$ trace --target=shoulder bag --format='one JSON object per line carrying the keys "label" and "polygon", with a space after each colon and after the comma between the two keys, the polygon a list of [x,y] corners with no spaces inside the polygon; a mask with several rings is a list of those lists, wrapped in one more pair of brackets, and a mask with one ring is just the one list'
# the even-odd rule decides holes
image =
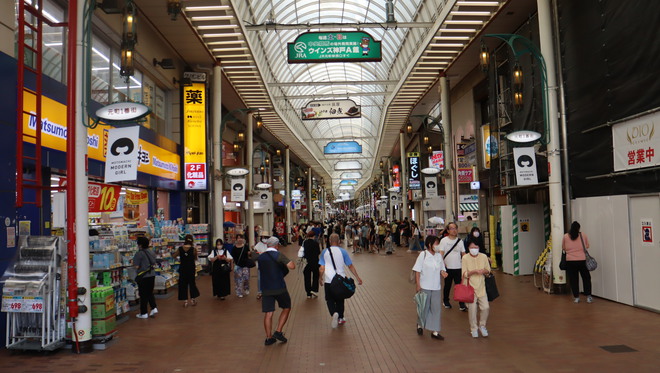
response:
{"label": "shoulder bag", "polygon": [[473,303],[475,298],[474,289],[469,283],[469,277],[467,280],[467,284],[459,284],[455,285],[454,290],[454,300],[459,302],[468,303]]}
{"label": "shoulder bag", "polygon": [[485,285],[488,301],[491,302],[500,296],[497,286],[494,274],[492,272],[485,276]]}
{"label": "shoulder bag", "polygon": [[[228,273],[232,271],[230,264],[225,261],[222,261],[220,264],[220,271],[223,273]],[[227,252],[226,248],[225,250],[224,248],[224,254],[226,257]]]}
{"label": "shoulder bag", "polygon": [[456,241],[448,252],[444,254],[443,259],[445,259],[448,254],[456,247],[460,240],[458,237]]}
{"label": "shoulder bag", "polygon": [[[414,270],[411,270],[409,280],[409,282],[415,284],[416,282],[416,274]],[[426,254],[426,250],[424,250],[424,257],[423,261],[425,260]]]}
{"label": "shoulder bag", "polygon": [[352,278],[342,276],[338,273],[331,248],[329,246],[328,251],[330,255],[332,263],[335,270],[335,275],[329,285],[329,290],[333,297],[338,300],[347,299],[351,297],[355,292],[356,289],[355,282]]}
{"label": "shoulder bag", "polygon": [[586,266],[589,271],[593,271],[598,268],[597,267],[598,265],[596,260],[591,256],[590,255],[586,249],[581,233],[580,232],[580,237],[585,255],[586,261]]}
{"label": "shoulder bag", "polygon": [[[245,267],[250,268],[252,268],[256,266],[256,265],[255,261],[251,259],[249,255],[248,255],[245,261]],[[237,263],[241,263],[241,259],[243,255],[245,252],[245,246],[244,246],[243,250],[242,250]]]}
{"label": "shoulder bag", "polygon": [[567,266],[566,261],[566,253],[563,249],[562,251],[561,258],[559,265],[559,269],[562,270],[566,270]]}

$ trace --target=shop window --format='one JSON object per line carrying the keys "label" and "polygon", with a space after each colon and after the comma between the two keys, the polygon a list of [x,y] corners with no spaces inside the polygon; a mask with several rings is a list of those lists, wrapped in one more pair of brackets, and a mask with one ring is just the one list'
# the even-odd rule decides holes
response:
{"label": "shop window", "polygon": [[[51,27],[44,23],[42,33],[42,44],[43,49],[42,60],[42,70],[44,74],[60,82],[64,82],[65,76],[63,66],[65,66],[65,59],[63,43],[66,34],[63,27]],[[43,0],[43,14],[52,22],[59,23],[64,21],[64,10],[49,0]],[[37,47],[35,44],[38,39],[32,29],[25,27],[25,36],[26,44],[36,49]],[[36,69],[35,53],[26,48],[24,64]],[[25,21],[35,26],[37,25],[37,19],[28,13]],[[38,7],[37,0],[33,0],[29,2],[32,6]]]}
{"label": "shop window", "polygon": [[109,104],[110,70],[111,65],[110,60],[111,50],[109,46],[94,36],[92,40],[91,65],[92,72],[91,77],[91,99],[104,105]]}

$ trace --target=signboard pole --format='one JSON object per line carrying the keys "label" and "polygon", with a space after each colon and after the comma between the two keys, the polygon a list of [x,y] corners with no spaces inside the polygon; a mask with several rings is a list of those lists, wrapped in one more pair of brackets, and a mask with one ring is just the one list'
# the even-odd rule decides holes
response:
{"label": "signboard pole", "polygon": [[402,210],[402,214],[401,218],[402,220],[409,216],[408,202],[407,195],[407,182],[408,184],[407,175],[407,169],[405,141],[405,134],[403,130],[400,130],[400,139],[401,161],[401,171],[400,175],[404,175],[400,179],[401,188]]}
{"label": "signboard pole", "polygon": [[[250,248],[254,247],[255,243],[254,228],[254,206],[251,199],[253,188],[253,170],[254,172],[253,163],[253,132],[254,116],[249,114],[247,119],[246,140],[246,150],[248,170],[246,188],[245,187],[246,192],[247,216],[247,224],[250,229],[244,233],[247,235],[248,243]],[[267,227],[261,227],[265,229]]]}
{"label": "signboard pole", "polygon": [[213,129],[213,162],[214,168],[211,186],[213,193],[213,198],[211,199],[213,215],[213,228],[212,233],[215,238],[220,238],[224,240],[224,231],[223,227],[224,217],[223,192],[222,171],[222,134],[221,127],[222,107],[221,90],[222,76],[221,67],[219,62],[214,65],[212,90],[213,89],[212,123]]}
{"label": "signboard pole", "polygon": [[291,231],[292,220],[291,213],[291,191],[289,178],[290,176],[290,151],[288,145],[285,148],[285,178],[284,182],[285,186],[285,192],[284,199],[286,211],[286,221],[287,237],[291,237],[289,235]]}
{"label": "signboard pole", "polygon": [[445,218],[446,223],[456,221],[455,209],[457,200],[454,188],[454,181],[453,173],[454,171],[453,156],[454,151],[453,146],[453,141],[451,141],[451,135],[452,131],[451,124],[450,101],[449,88],[449,83],[446,76],[443,71],[440,76],[441,111],[444,137],[444,143],[446,171],[445,193],[447,198]]}

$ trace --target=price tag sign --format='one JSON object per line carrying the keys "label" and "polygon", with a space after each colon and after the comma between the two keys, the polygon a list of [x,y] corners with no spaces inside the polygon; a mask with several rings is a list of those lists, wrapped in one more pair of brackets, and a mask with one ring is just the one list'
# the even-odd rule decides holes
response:
{"label": "price tag sign", "polygon": [[1,312],[30,313],[42,313],[44,309],[44,302],[42,297],[33,297],[11,296],[3,296],[2,299]]}

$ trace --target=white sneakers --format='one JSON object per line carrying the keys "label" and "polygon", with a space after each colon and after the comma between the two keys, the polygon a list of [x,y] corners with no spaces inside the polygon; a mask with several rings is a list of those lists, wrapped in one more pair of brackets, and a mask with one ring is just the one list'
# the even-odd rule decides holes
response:
{"label": "white sneakers", "polygon": [[136,317],[142,319],[146,319],[150,316],[149,315],[145,313],[146,314],[137,314]]}
{"label": "white sneakers", "polygon": [[479,329],[483,337],[488,337],[488,335],[489,335],[487,330],[485,326],[480,326]]}
{"label": "white sneakers", "polygon": [[593,298],[590,294],[587,298],[587,303],[591,303],[593,302]]}
{"label": "white sneakers", "polygon": [[155,317],[156,314],[158,314],[158,309],[156,308],[154,308],[150,311],[149,316],[151,317]]}
{"label": "white sneakers", "polygon": [[579,297],[575,297],[574,299],[574,303],[579,303],[580,302],[580,298]]}
{"label": "white sneakers", "polygon": [[478,338],[478,331],[476,330],[472,331],[471,330],[471,334],[473,338]]}
{"label": "white sneakers", "polygon": [[337,312],[335,312],[332,316],[332,320],[331,324],[332,328],[337,328],[338,326],[338,322],[339,316]]}

